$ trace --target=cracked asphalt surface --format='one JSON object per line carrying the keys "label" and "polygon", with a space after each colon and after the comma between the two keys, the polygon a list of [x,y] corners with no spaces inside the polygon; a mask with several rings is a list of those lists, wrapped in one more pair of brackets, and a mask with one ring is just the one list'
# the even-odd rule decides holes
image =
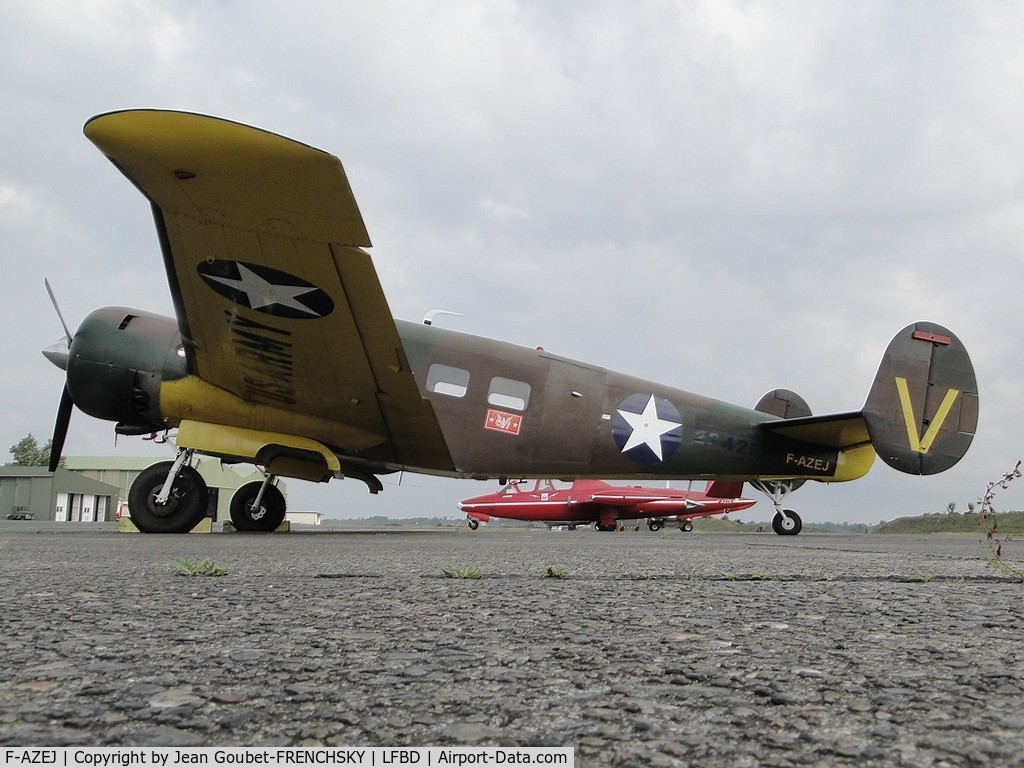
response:
{"label": "cracked asphalt surface", "polygon": [[[110,525],[0,521],[0,648],[0,744],[14,746],[347,746],[572,745],[578,765],[788,766],[793,765],[963,766],[1024,764],[1024,587],[984,563],[978,536],[881,536],[663,533],[431,528],[303,529],[289,534],[125,535]],[[221,577],[187,577],[172,563],[176,557],[211,561],[229,572]],[[442,569],[471,563],[484,574],[479,580],[444,578]],[[1024,545],[1013,541],[1003,547],[1008,562],[1024,569]],[[549,566],[564,567],[564,578],[541,577]]]}

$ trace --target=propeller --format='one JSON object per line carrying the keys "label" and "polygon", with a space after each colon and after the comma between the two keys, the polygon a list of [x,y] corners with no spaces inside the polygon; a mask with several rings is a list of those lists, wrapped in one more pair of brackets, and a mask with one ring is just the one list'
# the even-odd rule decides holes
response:
{"label": "propeller", "polygon": [[[74,403],[65,381],[58,408],[52,437],[48,468],[51,472],[55,471],[60,461],[61,455],[68,430]],[[65,321],[48,280],[44,278],[44,284],[52,305],[61,323],[65,333],[65,344],[58,343],[44,349],[42,354],[60,368],[67,370],[70,348],[73,337]]]}
{"label": "propeller", "polygon": [[66,384],[64,385],[58,408],[51,444],[48,468],[50,472],[55,471],[59,464],[63,447],[67,434],[74,403]]}
{"label": "propeller", "polygon": [[44,278],[44,284],[52,305],[60,321],[65,333],[66,344],[69,349],[72,341],[72,335],[66,322],[65,321],[48,280],[49,279]]}

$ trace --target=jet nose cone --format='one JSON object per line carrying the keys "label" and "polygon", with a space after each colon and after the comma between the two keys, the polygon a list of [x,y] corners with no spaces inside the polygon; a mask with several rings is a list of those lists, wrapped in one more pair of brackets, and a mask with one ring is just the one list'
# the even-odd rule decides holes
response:
{"label": "jet nose cone", "polygon": [[52,363],[63,370],[67,370],[69,355],[68,345],[66,341],[62,340],[47,347],[42,350],[42,354]]}

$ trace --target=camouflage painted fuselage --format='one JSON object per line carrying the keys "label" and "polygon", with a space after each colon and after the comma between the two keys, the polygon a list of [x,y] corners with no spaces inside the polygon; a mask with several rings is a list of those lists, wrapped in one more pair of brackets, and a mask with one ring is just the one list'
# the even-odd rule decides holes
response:
{"label": "camouflage painted fuselage", "polygon": [[[339,468],[330,475],[381,473],[403,469],[442,475],[482,478],[528,477],[663,478],[711,478],[740,479],[792,477],[844,480],[862,476],[875,456],[869,445],[850,451],[836,450],[778,436],[758,427],[778,417],[533,349],[421,324],[396,320],[404,351],[424,401],[436,419],[447,450],[433,453],[434,460],[413,464],[401,461],[383,445],[354,449],[315,413],[301,415],[275,407],[275,392],[266,385],[239,394],[223,391],[189,374],[176,320],[134,310],[106,307],[89,316],[75,336],[68,366],[68,386],[78,406],[95,417],[116,421],[119,433],[137,434],[177,427],[184,421],[218,425],[218,435],[236,426],[318,442],[337,456]],[[240,363],[250,366],[253,382],[282,382],[283,358],[268,349],[255,329],[248,330],[239,349]],[[196,449],[234,459],[235,453],[218,445],[196,445]],[[293,475],[322,480],[315,472],[298,471]]]}

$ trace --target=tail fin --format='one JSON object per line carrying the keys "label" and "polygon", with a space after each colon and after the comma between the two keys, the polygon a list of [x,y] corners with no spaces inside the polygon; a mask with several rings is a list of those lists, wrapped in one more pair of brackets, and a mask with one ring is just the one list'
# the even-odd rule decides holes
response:
{"label": "tail fin", "polygon": [[729,499],[742,497],[743,481],[735,481],[713,480],[706,483],[705,495],[710,498]]}
{"label": "tail fin", "polygon": [[955,465],[970,447],[976,428],[978,417],[978,397],[976,377],[968,353],[958,338],[943,326],[926,322],[917,322],[901,330],[891,341],[884,354],[862,412],[872,443],[881,459],[894,468],[907,473],[925,475],[941,472]]}

